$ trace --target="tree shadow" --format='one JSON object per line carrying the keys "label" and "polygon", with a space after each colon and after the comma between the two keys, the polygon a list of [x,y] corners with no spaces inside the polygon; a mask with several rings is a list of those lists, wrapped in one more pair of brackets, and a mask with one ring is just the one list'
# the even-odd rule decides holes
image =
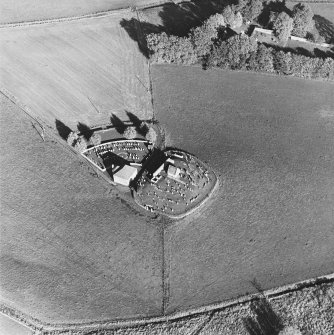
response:
{"label": "tree shadow", "polygon": [[119,134],[123,134],[126,128],[126,126],[122,120],[118,118],[115,114],[112,114],[110,119],[112,124]]}
{"label": "tree shadow", "polygon": [[268,27],[270,15],[271,12],[275,12],[279,13],[284,11],[285,12],[291,16],[292,15],[292,11],[288,8],[286,7],[285,2],[286,1],[278,1],[274,0],[266,3],[262,11],[257,20],[263,27]]}
{"label": "tree shadow", "polygon": [[57,119],[55,120],[56,128],[61,138],[64,138],[62,139],[67,140],[68,136],[72,131],[71,129],[62,122],[59,120]]}
{"label": "tree shadow", "polygon": [[315,24],[315,26],[318,31],[320,35],[324,37],[326,42],[329,43],[334,43],[334,25],[333,23],[322,16],[318,15],[314,15],[313,20],[314,18]]}
{"label": "tree shadow", "polygon": [[145,136],[147,132],[147,130],[146,128],[141,126],[142,125],[142,121],[134,114],[130,112],[126,111],[126,113],[130,121],[136,129],[137,133],[143,136]]}
{"label": "tree shadow", "polygon": [[140,52],[147,58],[149,57],[150,53],[147,45],[146,36],[151,33],[159,33],[163,31],[162,26],[155,25],[147,22],[140,21],[135,18],[131,18],[130,20],[122,19],[120,22],[121,27],[126,30],[131,39],[137,42]]}
{"label": "tree shadow", "polygon": [[90,127],[83,123],[79,122],[77,125],[77,128],[79,132],[83,135],[86,140],[89,140],[91,136],[92,136],[94,132]]}
{"label": "tree shadow", "polygon": [[[190,29],[200,25],[210,16],[222,10],[223,6],[221,0],[192,0],[194,1],[177,4],[173,3],[167,3],[161,6],[158,15],[157,15],[161,22],[161,24],[153,24],[145,21],[141,21],[137,18],[131,18],[130,20],[122,19],[120,22],[121,27],[126,30],[129,36],[138,43],[138,46],[143,55],[148,58],[150,54],[147,45],[146,36],[151,33],[157,33],[166,32],[167,34],[174,35],[181,37],[188,35]],[[224,0],[224,6],[234,3],[237,0]]]}
{"label": "tree shadow", "polygon": [[329,57],[334,58],[334,52],[330,50],[327,51],[316,48],[314,50],[314,55],[319,58],[325,58]]}
{"label": "tree shadow", "polygon": [[252,302],[251,307],[250,305],[251,310],[255,316],[255,318],[248,317],[242,320],[245,328],[250,335],[278,335],[279,333],[284,327],[283,323],[281,319],[273,310],[268,300],[264,298],[260,298],[259,300]]}

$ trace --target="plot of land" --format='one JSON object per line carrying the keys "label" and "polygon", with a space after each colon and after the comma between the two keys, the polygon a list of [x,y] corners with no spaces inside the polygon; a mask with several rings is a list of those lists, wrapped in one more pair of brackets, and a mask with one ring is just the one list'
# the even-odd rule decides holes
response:
{"label": "plot of land", "polygon": [[139,216],[125,205],[98,180],[91,175],[92,170],[81,163],[73,154],[51,141],[43,142],[28,120],[20,110],[1,95],[1,153],[1,183],[0,282],[1,300],[14,307],[43,321],[62,322],[77,322],[83,320],[126,318],[160,314],[162,297],[161,282],[161,250],[160,233],[156,222],[152,223],[144,216]]}
{"label": "plot of land", "polygon": [[1,16],[0,23],[9,23],[41,20],[66,17],[85,15],[97,12],[119,9],[120,8],[126,8],[132,6],[143,6],[158,2],[155,0],[92,0],[88,1],[84,0],[59,0],[55,1],[51,0],[18,0],[14,1],[10,0],[1,0],[0,7]]}
{"label": "plot of land", "polygon": [[120,119],[128,120],[126,111],[135,113],[140,119],[149,119],[152,115],[150,95],[147,90],[149,86],[148,69],[147,59],[141,54],[136,43],[120,25],[120,21],[125,17],[129,19],[131,15],[124,14],[115,14],[105,17],[88,19],[76,21],[16,28],[5,28],[1,30],[0,46],[2,58],[0,68],[1,72],[0,81],[0,86],[8,90],[24,104],[30,108],[33,114],[53,125],[57,118],[68,126],[73,127],[79,122],[92,125],[109,123],[111,114],[116,114]]}
{"label": "plot of land", "polygon": [[194,307],[223,300],[254,291],[251,281],[256,278],[265,289],[318,275],[334,272],[334,233],[334,109],[333,84],[299,79],[215,70],[205,71],[195,67],[154,66],[152,70],[156,115],[166,130],[171,145],[188,151],[205,161],[219,173],[221,182],[219,192],[211,205],[194,217],[182,219],[170,229],[165,251],[170,293],[168,312]]}

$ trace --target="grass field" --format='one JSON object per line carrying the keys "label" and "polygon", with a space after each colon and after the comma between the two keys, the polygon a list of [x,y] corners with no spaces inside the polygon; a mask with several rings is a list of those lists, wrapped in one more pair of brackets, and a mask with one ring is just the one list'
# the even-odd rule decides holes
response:
{"label": "grass field", "polygon": [[194,154],[207,163],[218,172],[221,182],[219,192],[211,205],[194,217],[183,219],[169,229],[166,238],[166,267],[170,269],[168,273],[170,294],[168,312],[199,306],[256,291],[250,282],[255,278],[265,288],[273,287],[311,277],[333,272],[334,232],[334,109],[333,84],[322,82],[256,74],[215,70],[205,71],[196,67],[154,66],[152,70],[155,107],[157,117],[165,128],[169,144]]}
{"label": "grass field", "polygon": [[119,24],[124,17],[129,19],[132,15],[123,13],[110,15],[106,17],[86,19],[77,21],[13,28],[2,28],[1,33],[1,66],[0,87],[4,87],[14,95],[24,104],[28,106],[34,114],[54,126],[55,119],[59,119],[67,125],[73,127],[79,122],[93,125],[111,122],[109,116],[113,113],[125,120],[129,119],[124,111],[133,112],[140,118],[148,119],[152,116],[151,99],[150,95],[147,91],[149,84],[147,59],[140,53],[137,44]]}
{"label": "grass field", "polygon": [[43,142],[26,117],[20,110],[1,95],[0,115],[1,132],[1,183],[0,284],[1,300],[25,313],[30,314],[44,321],[61,322],[74,322],[83,320],[125,318],[160,314],[162,297],[161,280],[162,264],[160,235],[158,227],[144,216],[139,215],[124,204],[97,179],[90,175],[92,171],[72,154],[50,140]]}
{"label": "grass field", "polygon": [[11,319],[4,315],[0,314],[0,334],[7,335],[32,335],[32,331],[26,327]]}
{"label": "grass field", "polygon": [[9,23],[31,21],[67,17],[85,15],[98,12],[130,7],[131,6],[143,6],[158,2],[155,0],[92,0],[88,1],[82,0],[60,0],[56,1],[48,0],[18,0],[14,1],[10,0],[2,0],[0,4],[0,11],[1,13],[0,24]]}

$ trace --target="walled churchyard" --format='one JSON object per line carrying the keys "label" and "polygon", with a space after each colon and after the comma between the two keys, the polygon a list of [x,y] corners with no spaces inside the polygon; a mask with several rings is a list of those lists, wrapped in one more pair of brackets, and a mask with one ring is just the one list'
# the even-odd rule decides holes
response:
{"label": "walled churchyard", "polygon": [[179,218],[188,214],[199,207],[211,194],[217,183],[217,177],[213,171],[196,157],[188,153],[183,152],[179,150],[165,150],[167,151],[153,153],[151,158],[143,168],[142,174],[137,179],[135,187],[134,196],[135,201],[142,207],[150,211],[166,215],[173,218]]}
{"label": "walled churchyard", "polygon": [[217,178],[213,171],[197,158],[190,154],[176,149],[163,151],[155,147],[150,141],[143,139],[115,139],[91,146],[80,153],[111,183],[127,191],[131,190],[135,201],[139,206],[151,212],[162,214],[174,218],[183,217],[199,207],[212,192],[217,182]]}

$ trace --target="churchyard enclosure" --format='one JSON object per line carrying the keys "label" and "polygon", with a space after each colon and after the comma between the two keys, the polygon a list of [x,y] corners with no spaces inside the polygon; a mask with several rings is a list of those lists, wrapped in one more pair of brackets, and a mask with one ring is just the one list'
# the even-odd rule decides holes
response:
{"label": "churchyard enclosure", "polygon": [[147,168],[136,183],[136,190],[134,193],[134,198],[139,205],[152,212],[160,213],[175,218],[180,218],[186,215],[203,204],[204,200],[209,197],[217,182],[217,178],[213,171],[198,159],[190,154],[175,149],[169,150],[163,152],[163,156],[159,162],[155,166],[153,170],[148,167]]}

